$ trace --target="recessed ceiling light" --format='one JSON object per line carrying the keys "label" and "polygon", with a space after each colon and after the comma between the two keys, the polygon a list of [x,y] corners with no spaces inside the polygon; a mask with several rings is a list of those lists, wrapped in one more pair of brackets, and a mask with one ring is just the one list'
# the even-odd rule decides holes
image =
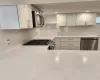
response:
{"label": "recessed ceiling light", "polygon": [[39,12],[36,12],[36,14],[39,14]]}
{"label": "recessed ceiling light", "polygon": [[86,10],[85,12],[91,12],[87,10]]}
{"label": "recessed ceiling light", "polygon": [[54,12],[57,14],[59,12]]}

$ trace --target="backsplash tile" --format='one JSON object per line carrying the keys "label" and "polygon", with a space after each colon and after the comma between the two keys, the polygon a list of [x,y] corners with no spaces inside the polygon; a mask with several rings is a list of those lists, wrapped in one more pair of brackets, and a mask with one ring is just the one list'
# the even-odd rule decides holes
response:
{"label": "backsplash tile", "polygon": [[31,35],[32,33],[31,34],[32,30],[30,29],[23,30],[25,29],[21,30],[0,30],[0,46],[7,46],[8,44],[7,40],[9,39],[10,40],[10,44],[9,45],[23,44],[23,43],[32,39],[34,37]]}

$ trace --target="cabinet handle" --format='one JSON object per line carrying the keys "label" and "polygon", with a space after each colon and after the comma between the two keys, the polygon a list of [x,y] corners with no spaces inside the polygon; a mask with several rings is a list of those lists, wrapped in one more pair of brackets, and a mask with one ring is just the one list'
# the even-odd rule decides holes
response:
{"label": "cabinet handle", "polygon": [[30,20],[27,20],[28,24],[28,27],[30,27]]}
{"label": "cabinet handle", "polygon": [[74,45],[72,44],[67,44],[70,45]]}
{"label": "cabinet handle", "polygon": [[70,40],[74,40],[72,39],[67,39]]}

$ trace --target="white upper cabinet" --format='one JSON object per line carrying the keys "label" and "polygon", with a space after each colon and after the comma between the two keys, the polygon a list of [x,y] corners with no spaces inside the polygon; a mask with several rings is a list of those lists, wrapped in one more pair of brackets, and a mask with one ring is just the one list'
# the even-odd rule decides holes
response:
{"label": "white upper cabinet", "polygon": [[57,26],[67,26],[67,21],[66,14],[57,14]]}
{"label": "white upper cabinet", "polygon": [[76,13],[78,14],[74,13],[72,14],[57,14],[57,26],[85,26],[92,25],[96,25],[96,13]]}
{"label": "white upper cabinet", "polygon": [[86,25],[96,25],[96,13],[87,13],[86,16]]}
{"label": "white upper cabinet", "polygon": [[76,24],[77,14],[67,14],[67,25],[70,26],[75,26]]}
{"label": "white upper cabinet", "polygon": [[79,13],[77,14],[76,25],[82,26],[80,25],[86,25],[86,13]]}
{"label": "white upper cabinet", "polygon": [[18,15],[17,6],[0,6],[0,28],[3,29],[18,29],[20,25],[19,26],[19,22]]}
{"label": "white upper cabinet", "polygon": [[10,5],[6,6],[0,6],[0,28],[3,29],[19,29],[32,28],[33,27],[32,22],[32,15],[31,11],[32,11],[31,5]]}
{"label": "white upper cabinet", "polygon": [[26,16],[27,15],[26,12],[25,5],[18,5],[17,7],[18,11],[18,15],[17,16],[19,17],[19,21],[20,27],[18,28],[23,28],[21,29],[26,28],[27,28],[27,27],[26,23],[27,25]]}
{"label": "white upper cabinet", "polygon": [[33,23],[32,18],[32,6],[30,5],[25,5],[26,13],[27,17],[26,15],[27,19],[26,17],[27,25],[29,28],[33,28],[33,24],[32,21]]}
{"label": "white upper cabinet", "polygon": [[96,25],[96,13],[81,13],[77,14],[77,16],[76,25]]}

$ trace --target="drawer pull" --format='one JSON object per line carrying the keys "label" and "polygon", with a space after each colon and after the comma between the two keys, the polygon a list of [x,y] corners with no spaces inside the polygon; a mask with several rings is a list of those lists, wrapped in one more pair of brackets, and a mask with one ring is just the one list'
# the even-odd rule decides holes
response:
{"label": "drawer pull", "polygon": [[67,44],[70,45],[74,45],[72,44]]}
{"label": "drawer pull", "polygon": [[74,40],[72,39],[67,39],[70,40]]}

